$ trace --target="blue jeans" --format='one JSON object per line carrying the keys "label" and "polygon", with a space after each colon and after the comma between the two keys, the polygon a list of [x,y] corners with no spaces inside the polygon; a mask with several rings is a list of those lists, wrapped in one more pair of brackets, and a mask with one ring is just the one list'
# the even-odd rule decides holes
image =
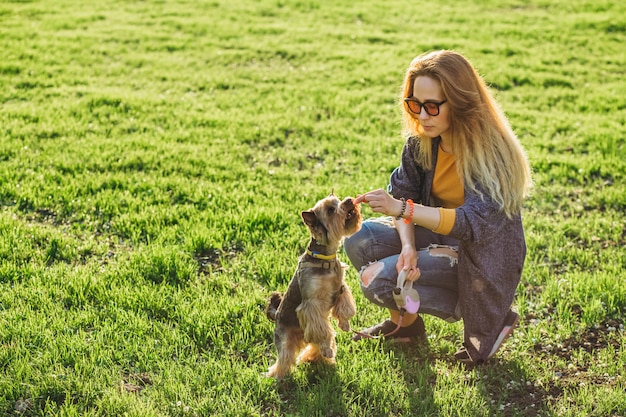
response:
{"label": "blue jeans", "polygon": [[[390,309],[398,309],[392,294],[397,282],[396,264],[401,250],[401,241],[391,219],[387,217],[364,220],[360,231],[345,240],[344,248],[351,262],[360,274],[361,289],[366,298],[379,306]],[[413,285],[420,297],[419,313],[429,314],[451,322],[461,319],[458,303],[457,279],[458,275],[458,240],[439,234],[415,225],[415,243],[418,254],[418,266],[422,275]],[[371,268],[373,273],[368,274],[369,278],[364,279],[363,271]]]}

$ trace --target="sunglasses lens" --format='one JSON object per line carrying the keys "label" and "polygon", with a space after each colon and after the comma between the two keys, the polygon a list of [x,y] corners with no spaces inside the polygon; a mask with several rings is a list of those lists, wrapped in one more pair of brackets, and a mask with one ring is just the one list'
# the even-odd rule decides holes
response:
{"label": "sunglasses lens", "polygon": [[407,106],[410,112],[414,113],[415,114],[419,114],[421,110],[421,107],[417,102],[413,101],[406,101]]}
{"label": "sunglasses lens", "polygon": [[438,115],[439,111],[439,107],[436,103],[428,102],[426,103],[424,103],[424,108],[425,106],[426,111],[429,115],[434,116]]}

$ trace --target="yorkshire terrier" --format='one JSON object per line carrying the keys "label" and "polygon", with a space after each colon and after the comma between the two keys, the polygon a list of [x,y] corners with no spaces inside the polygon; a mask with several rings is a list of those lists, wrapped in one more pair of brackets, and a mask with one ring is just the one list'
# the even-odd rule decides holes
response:
{"label": "yorkshire terrier", "polygon": [[350,196],[342,201],[332,194],[315,204],[313,208],[300,214],[310,233],[310,242],[306,251],[300,258],[295,272],[284,295],[277,292],[272,293],[265,312],[269,319],[276,322],[274,340],[278,353],[276,363],[270,367],[267,376],[281,378],[289,374],[298,362],[312,362],[321,361],[331,364],[335,363],[336,348],[335,333],[330,321],[330,316],[334,317],[343,331],[350,331],[349,319],[356,314],[356,306],[351,292],[344,280],[344,267],[335,255],[344,238],[356,233],[361,227],[362,218],[359,208]]}

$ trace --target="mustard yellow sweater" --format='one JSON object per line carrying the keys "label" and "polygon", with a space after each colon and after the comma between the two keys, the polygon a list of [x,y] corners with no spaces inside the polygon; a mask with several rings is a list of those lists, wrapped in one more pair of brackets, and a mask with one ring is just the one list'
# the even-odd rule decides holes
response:
{"label": "mustard yellow sweater", "polygon": [[457,173],[455,164],[456,160],[454,154],[444,152],[440,147],[439,149],[432,187],[432,195],[439,204],[440,220],[438,227],[433,232],[445,235],[450,233],[454,224],[456,213],[454,209],[460,206],[464,203],[464,192],[463,185]]}

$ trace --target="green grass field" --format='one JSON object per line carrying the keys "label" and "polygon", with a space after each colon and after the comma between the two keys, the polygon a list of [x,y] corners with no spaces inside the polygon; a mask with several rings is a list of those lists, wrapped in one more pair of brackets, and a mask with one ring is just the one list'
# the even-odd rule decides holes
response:
{"label": "green grass field", "polygon": [[[610,416],[626,416],[626,338],[623,327],[626,303],[626,2],[603,0],[445,0],[440,2],[287,0],[152,0],[138,1],[0,0],[0,414],[7,416]],[[402,347],[378,341],[351,342],[349,334],[339,333],[337,366],[303,365],[290,377],[278,382],[262,376],[275,357],[271,324],[262,312],[270,291],[285,289],[308,237],[298,214],[332,191],[342,197],[385,186],[402,148],[398,96],[406,67],[421,52],[445,48],[465,53],[491,85],[530,157],[536,187],[523,212],[529,253],[515,305],[523,317],[519,329],[489,365],[467,370],[451,358],[462,339],[462,326],[426,317],[429,348]],[[352,326],[358,330],[381,320],[386,313],[368,303],[360,292],[355,270],[346,273],[359,307]]]}

